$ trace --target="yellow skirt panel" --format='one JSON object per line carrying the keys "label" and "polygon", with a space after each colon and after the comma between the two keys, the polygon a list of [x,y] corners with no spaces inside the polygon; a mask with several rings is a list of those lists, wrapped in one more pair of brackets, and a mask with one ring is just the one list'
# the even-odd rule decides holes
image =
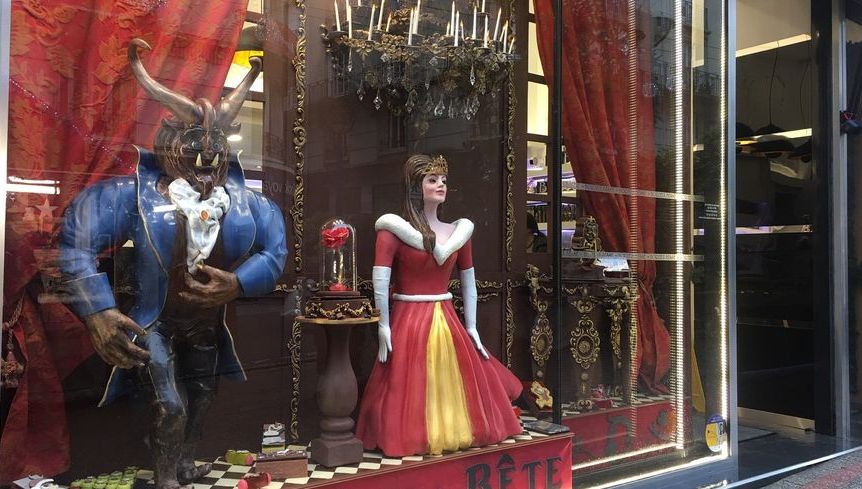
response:
{"label": "yellow skirt panel", "polygon": [[472,445],[472,430],[469,418],[465,392],[451,333],[443,312],[441,302],[436,302],[434,308],[432,323],[427,343],[426,360],[427,373],[426,378],[426,424],[430,454],[440,454],[444,451],[455,451],[468,448]]}

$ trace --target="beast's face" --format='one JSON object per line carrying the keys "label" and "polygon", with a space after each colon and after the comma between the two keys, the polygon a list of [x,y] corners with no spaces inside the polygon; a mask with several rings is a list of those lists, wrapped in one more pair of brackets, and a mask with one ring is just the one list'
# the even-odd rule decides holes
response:
{"label": "beast's face", "polygon": [[150,50],[150,45],[145,41],[136,37],[129,44],[128,55],[132,72],[145,92],[173,113],[173,118],[163,120],[154,142],[154,152],[163,172],[173,179],[183,178],[198,191],[203,199],[208,198],[214,187],[223,186],[227,181],[229,147],[227,136],[238,133],[240,125],[233,122],[241,109],[243,102],[255,79],[262,70],[262,59],[255,57],[249,59],[250,69],[241,82],[214,105],[203,97],[193,101],[187,97],[164,86],[149,75],[139,57],[138,49]]}
{"label": "beast's face", "polygon": [[187,125],[173,121],[165,121],[156,138],[154,149],[165,173],[172,179],[183,178],[199,192],[202,198],[207,198],[214,187],[223,186],[227,178],[230,147],[224,130],[216,126],[207,128],[203,125]]}

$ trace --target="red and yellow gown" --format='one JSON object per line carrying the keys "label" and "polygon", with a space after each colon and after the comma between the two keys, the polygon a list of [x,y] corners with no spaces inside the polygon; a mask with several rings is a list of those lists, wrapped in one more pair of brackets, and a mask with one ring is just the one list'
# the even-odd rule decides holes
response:
{"label": "red and yellow gown", "polygon": [[451,299],[419,301],[398,299],[405,296],[441,296],[448,292],[448,283],[456,263],[460,270],[472,269],[471,237],[473,226],[466,218],[455,222],[456,229],[446,243],[437,245],[432,255],[423,249],[421,234],[400,217],[389,214],[378,219],[375,267],[390,267],[393,296],[390,320],[392,350],[386,363],[376,362],[362,397],[356,430],[366,449],[380,448],[387,456],[401,456],[420,454],[436,454],[496,443],[523,431],[510,403],[520,394],[521,385],[517,378],[495,358],[484,359],[476,349],[454,309]]}

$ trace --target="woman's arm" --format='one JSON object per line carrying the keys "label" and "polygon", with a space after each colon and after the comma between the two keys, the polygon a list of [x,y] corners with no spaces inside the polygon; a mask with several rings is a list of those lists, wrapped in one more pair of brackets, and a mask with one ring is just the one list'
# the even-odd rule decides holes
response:
{"label": "woman's arm", "polygon": [[391,332],[389,321],[389,291],[391,280],[391,268],[398,245],[398,239],[390,231],[380,230],[377,234],[375,250],[375,258],[372,276],[375,304],[379,312],[378,340],[379,338],[378,360],[384,364],[392,351]]}
{"label": "woman's arm", "polygon": [[472,241],[468,240],[463,247],[459,250],[458,259],[458,266],[460,270],[461,286],[461,290],[464,307],[465,328],[474,343],[476,348],[485,359],[490,357],[482,344],[478,333],[476,321],[478,297],[475,275],[472,259]]}

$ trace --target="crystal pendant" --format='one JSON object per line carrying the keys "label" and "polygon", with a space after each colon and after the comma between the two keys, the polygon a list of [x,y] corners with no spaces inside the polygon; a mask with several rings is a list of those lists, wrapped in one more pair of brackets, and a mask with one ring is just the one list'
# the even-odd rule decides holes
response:
{"label": "crystal pendant", "polygon": [[477,96],[474,95],[470,100],[469,109],[471,116],[475,116],[478,112],[480,105],[479,101]]}
{"label": "crystal pendant", "polygon": [[432,97],[431,96],[429,92],[428,94],[426,94],[425,100],[423,106],[423,111],[426,113],[430,113],[434,110],[433,101]]}
{"label": "crystal pendant", "polygon": [[392,84],[393,78],[393,69],[391,65],[387,65],[387,72],[386,76],[387,84]]}
{"label": "crystal pendant", "polygon": [[385,63],[385,62],[389,61],[389,56],[387,52],[383,52],[380,57],[381,61]]}
{"label": "crystal pendant", "polygon": [[414,108],[416,103],[416,99],[418,95],[415,90],[411,90],[408,94],[407,100],[405,104],[405,107],[408,113],[412,113],[413,108]]}
{"label": "crystal pendant", "polygon": [[442,95],[440,99],[434,110],[434,115],[440,118],[443,114],[445,109],[445,106]]}
{"label": "crystal pendant", "polygon": [[476,80],[474,65],[471,64],[470,79],[470,84],[475,86]]}
{"label": "crystal pendant", "polygon": [[364,98],[365,91],[364,89],[364,85],[360,83],[360,86],[356,93],[357,93],[358,98],[361,102]]}
{"label": "crystal pendant", "polygon": [[373,102],[376,110],[380,109],[382,105],[382,100],[380,96],[380,90],[378,89],[376,96]]}
{"label": "crystal pendant", "polygon": [[429,64],[429,65],[433,67],[437,67],[439,63],[438,57],[434,56],[430,59]]}
{"label": "crystal pendant", "polygon": [[449,118],[454,120],[457,116],[457,112],[456,104],[455,100],[452,100],[449,106],[448,117]]}

